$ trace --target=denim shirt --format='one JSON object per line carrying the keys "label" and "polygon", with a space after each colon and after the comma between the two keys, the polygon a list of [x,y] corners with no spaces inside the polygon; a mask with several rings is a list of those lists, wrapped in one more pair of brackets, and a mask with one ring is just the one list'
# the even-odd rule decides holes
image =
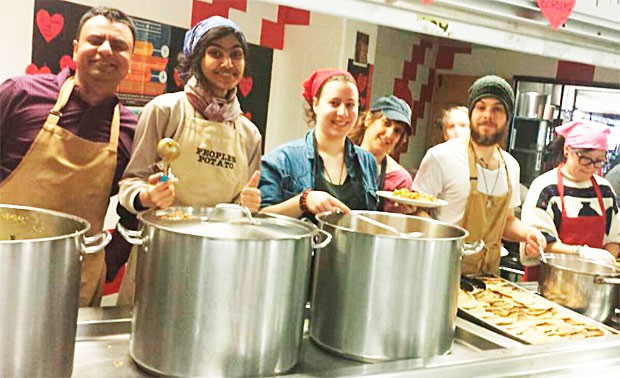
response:
{"label": "denim shirt", "polygon": [[[280,146],[262,157],[261,164],[261,175],[259,187],[261,192],[261,207],[277,204],[282,202],[301,193],[307,188],[314,188],[315,179],[314,174],[315,155],[314,144],[314,129],[305,134],[304,138],[292,141]],[[348,173],[354,180],[358,170],[362,175],[362,182],[364,189],[364,197],[367,210],[376,210],[378,205],[377,192],[378,173],[376,160],[371,153],[355,145],[347,138],[345,148],[345,161]],[[355,165],[362,169],[355,170]]]}

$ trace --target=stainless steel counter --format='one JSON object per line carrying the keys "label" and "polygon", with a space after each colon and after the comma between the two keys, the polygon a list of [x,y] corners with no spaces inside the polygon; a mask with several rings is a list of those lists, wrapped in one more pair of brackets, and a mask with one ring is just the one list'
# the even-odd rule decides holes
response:
{"label": "stainless steel counter", "polygon": [[[337,357],[322,350],[306,337],[303,339],[299,363],[286,377],[337,377],[354,376],[409,377],[499,377],[529,376],[542,377],[560,376],[581,377],[585,376],[610,377],[620,376],[620,335],[545,345],[524,345],[459,318],[454,346],[450,354],[432,358],[404,360],[371,364],[366,364]],[[150,375],[138,367],[129,356],[130,309],[126,308],[80,308],[73,376],[78,377],[144,377]]]}

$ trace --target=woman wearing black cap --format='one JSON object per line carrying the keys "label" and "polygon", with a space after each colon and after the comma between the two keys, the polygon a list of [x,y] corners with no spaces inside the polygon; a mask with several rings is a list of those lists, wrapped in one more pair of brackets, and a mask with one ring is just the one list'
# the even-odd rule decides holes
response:
{"label": "woman wearing black cap", "polygon": [[[410,173],[388,154],[405,142],[407,137],[411,135],[411,110],[408,103],[392,95],[376,99],[372,104],[369,111],[359,117],[358,122],[349,136],[353,142],[372,153],[377,161],[379,172],[379,180],[378,184],[379,190],[391,191],[404,188],[410,189],[412,184],[412,178]],[[380,208],[385,211],[394,211],[402,212],[403,207],[390,200],[386,200]]]}

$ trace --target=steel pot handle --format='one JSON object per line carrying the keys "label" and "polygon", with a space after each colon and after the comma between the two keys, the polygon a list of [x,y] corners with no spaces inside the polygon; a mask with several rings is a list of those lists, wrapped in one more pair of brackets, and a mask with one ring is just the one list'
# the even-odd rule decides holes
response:
{"label": "steel pot handle", "polygon": [[324,237],[324,239],[318,243],[315,244],[314,238],[313,241],[313,249],[321,249],[327,246],[332,240],[333,236],[329,233],[321,229],[317,229],[318,234],[316,236],[321,233]]}
{"label": "steel pot handle", "polygon": [[84,238],[84,245],[85,243],[84,253],[86,254],[99,252],[109,244],[112,239],[112,234],[107,230],[105,230],[100,233],[94,236]]}
{"label": "steel pot handle", "polygon": [[594,283],[597,284],[606,284],[619,285],[620,283],[620,275],[610,276],[606,276],[596,275],[594,278]]}
{"label": "steel pot handle", "polygon": [[479,253],[485,248],[485,244],[483,240],[479,240],[472,243],[471,244],[465,243],[463,245],[462,252],[462,256],[467,256]]}
{"label": "steel pot handle", "polygon": [[119,222],[116,227],[117,230],[125,240],[129,243],[133,245],[144,245],[144,240],[142,237],[142,231],[136,231],[128,229]]}

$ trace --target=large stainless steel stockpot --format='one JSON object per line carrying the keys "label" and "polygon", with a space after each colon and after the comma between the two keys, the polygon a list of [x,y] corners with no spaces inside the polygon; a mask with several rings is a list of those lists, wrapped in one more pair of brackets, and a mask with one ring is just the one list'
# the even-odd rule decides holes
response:
{"label": "large stainless steel stockpot", "polygon": [[574,310],[600,322],[604,322],[610,319],[620,304],[620,269],[612,265],[607,265],[594,261],[572,255],[545,253],[546,263],[541,261],[541,269],[539,279],[539,291],[541,295],[563,306]]}
{"label": "large stainless steel stockpot", "polygon": [[[143,227],[138,238],[129,239],[135,243],[142,243],[139,253],[136,276],[136,290],[130,349],[131,356],[142,367],[156,374],[178,376],[259,376],[279,374],[288,370],[296,364],[301,341],[313,238],[322,233],[313,224],[286,217],[266,214],[250,215],[247,209],[232,205],[221,207],[214,208],[173,208],[158,211],[152,210],[139,214]],[[327,235],[317,248],[327,244],[332,237]]]}
{"label": "large stainless steel stockpot", "polygon": [[0,377],[49,377],[70,376],[72,372],[77,318],[82,253],[93,252],[102,248],[109,240],[108,234],[93,247],[84,246],[99,237],[85,238],[85,234],[91,227],[86,220],[59,212],[15,205],[0,205]]}
{"label": "large stainless steel stockpot", "polygon": [[[311,301],[310,336],[319,345],[341,356],[367,362],[440,355],[450,351],[454,336],[462,253],[466,253],[464,241],[468,234],[467,230],[430,219],[389,213],[353,211],[349,214],[323,213],[316,216],[321,228],[333,235],[332,243],[315,254],[315,260]],[[399,230],[402,234],[389,234],[386,227],[378,227],[363,217],[381,222]]]}

